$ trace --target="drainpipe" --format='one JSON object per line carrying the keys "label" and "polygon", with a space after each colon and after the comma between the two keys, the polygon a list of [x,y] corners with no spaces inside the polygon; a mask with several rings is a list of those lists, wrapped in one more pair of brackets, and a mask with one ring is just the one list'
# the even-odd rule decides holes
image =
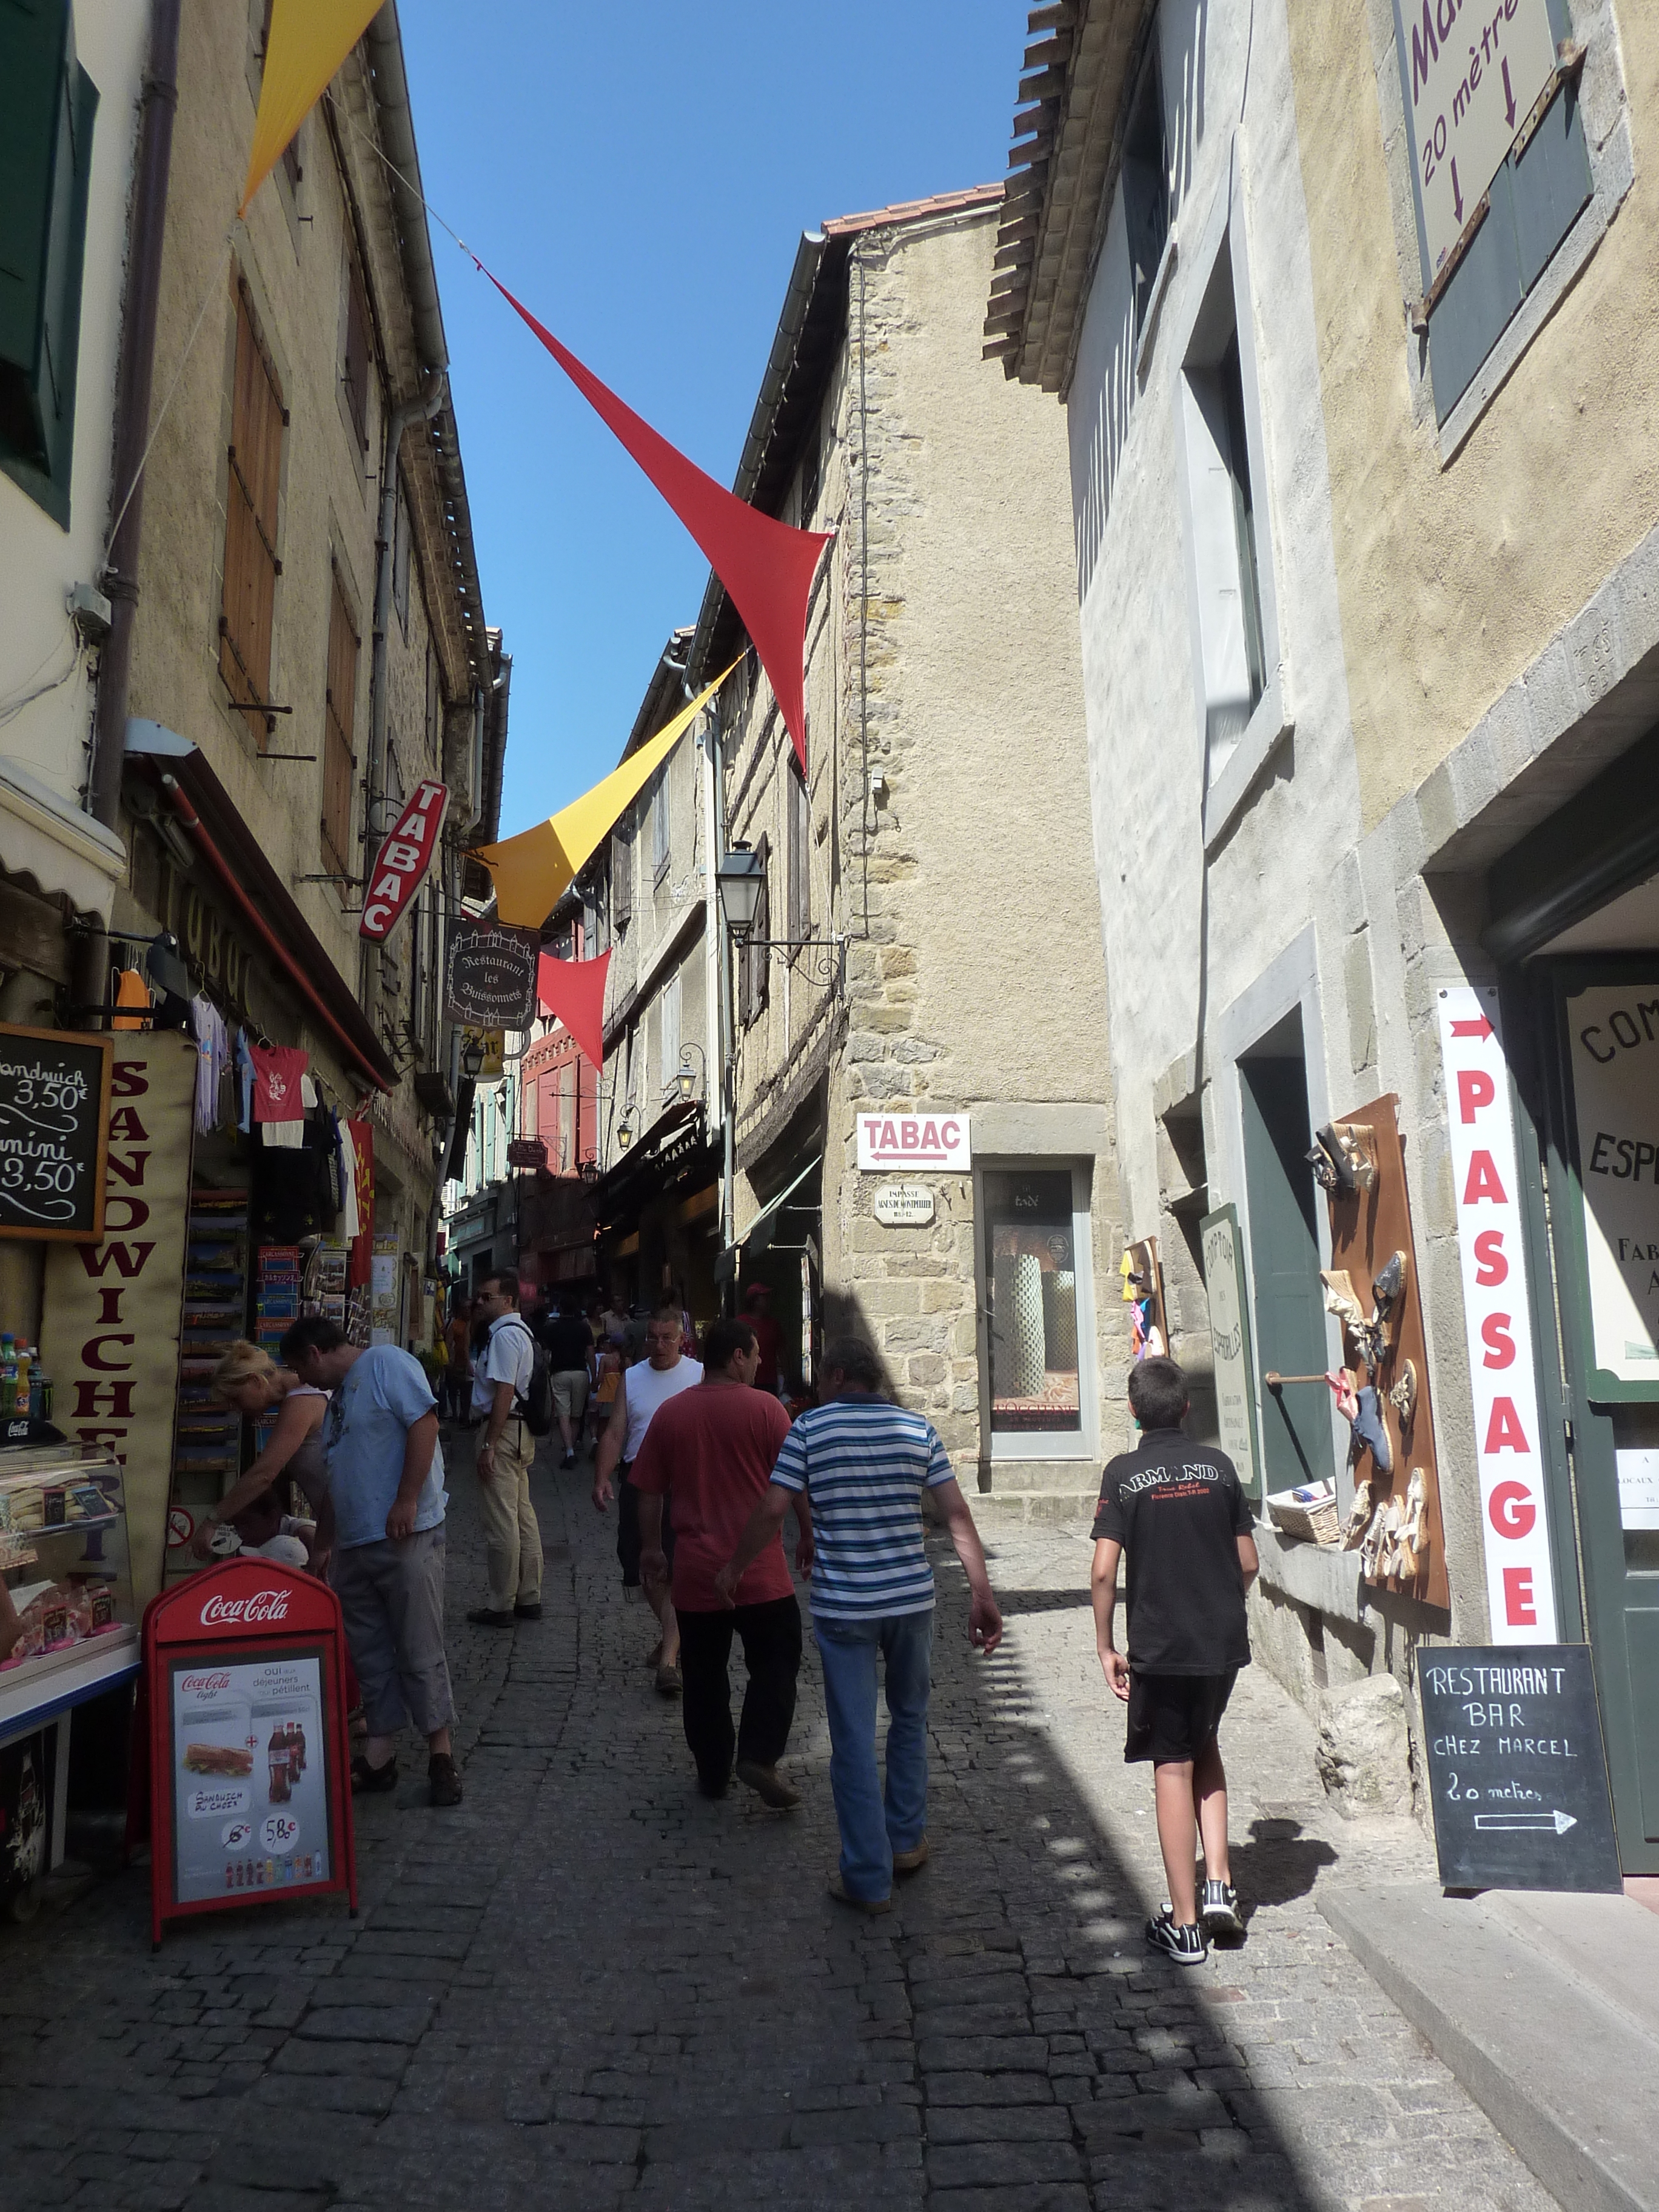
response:
{"label": "drainpipe", "polygon": [[[100,823],[113,830],[118,817],[143,500],[140,469],[149,434],[161,264],[177,89],[178,49],[182,0],[155,0],[149,61],[141,93],[125,313],[116,390],[111,505],[126,498],[101,581],[112,606],[112,628],[100,654],[88,809]],[[100,931],[82,944],[75,988],[77,1002],[87,1006],[103,1000],[107,940]]]}

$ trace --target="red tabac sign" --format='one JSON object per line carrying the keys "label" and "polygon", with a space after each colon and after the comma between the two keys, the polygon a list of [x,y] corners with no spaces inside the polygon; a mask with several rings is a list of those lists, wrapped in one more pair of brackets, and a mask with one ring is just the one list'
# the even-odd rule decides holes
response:
{"label": "red tabac sign", "polygon": [[360,936],[377,942],[384,940],[403,912],[410,905],[436,855],[449,794],[446,785],[430,781],[419,783],[394,829],[384,840],[370,875],[360,927]]}
{"label": "red tabac sign", "polygon": [[276,1563],[246,1556],[191,1577],[150,1603],[143,1624],[144,1686],[149,1723],[152,1853],[152,1935],[158,1942],[164,1920],[267,1899],[346,1891],[356,1911],[355,1844],[351,1817],[342,1620],[337,1598],[320,1580]]}

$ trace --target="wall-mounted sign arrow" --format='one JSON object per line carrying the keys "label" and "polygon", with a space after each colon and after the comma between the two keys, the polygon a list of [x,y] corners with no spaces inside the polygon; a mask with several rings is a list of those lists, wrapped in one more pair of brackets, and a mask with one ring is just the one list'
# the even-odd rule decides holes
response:
{"label": "wall-mounted sign arrow", "polygon": [[1577,1825],[1576,1817],[1556,1810],[1547,1813],[1477,1814],[1474,1817],[1476,1829],[1513,1832],[1553,1832],[1559,1836]]}

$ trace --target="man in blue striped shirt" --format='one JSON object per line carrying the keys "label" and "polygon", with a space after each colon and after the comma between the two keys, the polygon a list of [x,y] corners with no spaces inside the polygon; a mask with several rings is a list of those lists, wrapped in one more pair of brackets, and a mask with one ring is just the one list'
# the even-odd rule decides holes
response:
{"label": "man in blue striped shirt", "polygon": [[[868,1344],[847,1337],[826,1346],[822,1365],[828,1401],[794,1423],[732,1557],[716,1577],[716,1591],[730,1605],[743,1571],[778,1534],[793,1494],[809,1493],[817,1552],[812,1571],[811,1611],[822,1661],[831,1737],[831,1781],[842,1842],[840,1869],[829,1886],[833,1898],[871,1914],[890,1911],[892,1875],[915,1872],[927,1862],[927,1729],[934,1581],[923,1545],[921,1491],[932,1490],[970,1584],[969,1642],[988,1655],[1000,1641],[1003,1627],[973,1519],[939,1437],[927,1420],[880,1397],[880,1363]],[[876,1761],[877,1654],[884,1660],[889,1723],[884,1801]]]}

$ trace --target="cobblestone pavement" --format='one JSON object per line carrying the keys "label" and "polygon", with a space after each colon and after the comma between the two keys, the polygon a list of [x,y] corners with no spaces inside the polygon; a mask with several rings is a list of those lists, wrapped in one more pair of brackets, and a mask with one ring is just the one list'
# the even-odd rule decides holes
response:
{"label": "cobblestone pavement", "polygon": [[507,1634],[466,1626],[461,1613],[483,1597],[482,1547],[465,1445],[453,1448],[449,1596],[467,1801],[458,1812],[427,1807],[422,1770],[358,1811],[363,1907],[271,1904],[177,1924],[152,1957],[142,1869],[103,1882],[64,1915],[0,1935],[0,2212],[69,2204],[234,2212],[544,2204],[565,2212],[690,2212],[699,2207],[938,2206],[941,2212],[1547,2212],[1551,2201],[1326,1926],[1312,1903],[1320,1882],[1394,1879],[1429,1862],[1408,1823],[1349,1828],[1320,1805],[1306,1723],[1260,1669],[1245,1673],[1224,1730],[1249,1942],[1192,1971],[1148,1956],[1139,1923],[1160,1890],[1147,1773],[1121,1765],[1121,1710],[1104,1696],[1092,1655],[1082,1530],[998,1541],[992,1565],[1010,1622],[1004,1650],[988,1663],[968,1652],[962,1577],[943,1552],[933,1710],[933,1862],[884,1920],[855,1919],[823,1894],[835,1850],[820,1681],[810,1640],[791,1765],[808,1796],[800,1815],[767,1815],[740,1790],[718,1805],[697,1798],[676,1711],[650,1688],[648,1614],[621,1597],[611,1539],[586,1502],[586,1474],[535,1478],[550,1559],[545,1620]]}

